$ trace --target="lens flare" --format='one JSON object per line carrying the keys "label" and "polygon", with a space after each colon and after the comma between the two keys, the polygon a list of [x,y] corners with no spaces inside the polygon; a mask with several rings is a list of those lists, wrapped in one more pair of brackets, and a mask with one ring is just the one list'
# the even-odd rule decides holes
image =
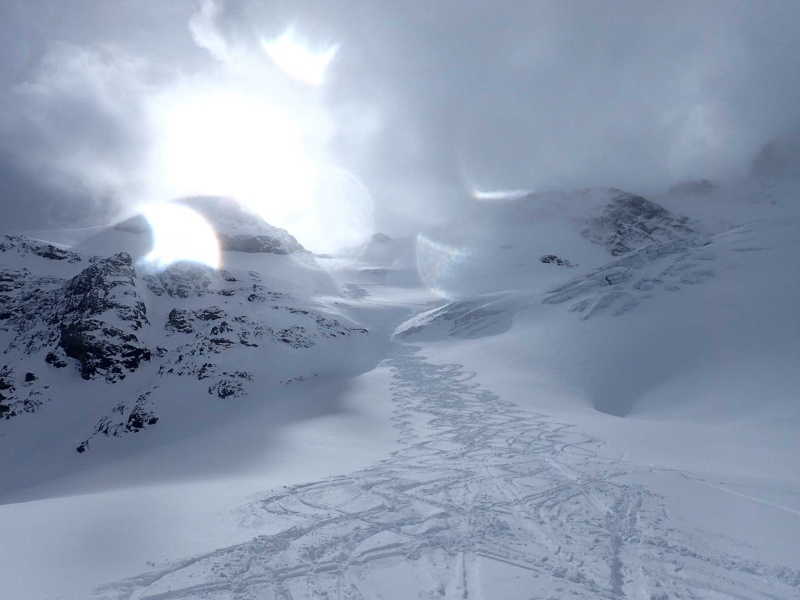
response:
{"label": "lens flare", "polygon": [[434,241],[420,233],[417,237],[416,255],[417,270],[421,280],[432,292],[445,299],[451,300],[455,297],[447,289],[448,284],[456,282],[459,275],[459,269],[471,255],[470,250],[451,246]]}
{"label": "lens flare", "polygon": [[463,159],[459,159],[459,173],[462,185],[467,192],[473,199],[483,201],[511,201],[520,199],[534,192],[530,189],[506,189],[502,188],[494,189],[488,189],[484,186],[480,186],[470,174]]}
{"label": "lens flare", "polygon": [[298,81],[317,87],[323,84],[326,70],[337,54],[339,49],[339,44],[335,44],[321,50],[315,50],[298,37],[294,29],[290,27],[276,39],[269,41],[262,41],[262,47],[273,63],[289,76]]}
{"label": "lens flare", "polygon": [[468,191],[472,197],[477,200],[490,201],[511,201],[520,199],[531,194],[531,190],[517,190],[513,189],[509,190],[496,190],[488,191],[475,187]]}
{"label": "lens flare", "polygon": [[309,250],[322,253],[334,253],[344,248],[355,246],[366,240],[374,232],[374,207],[372,197],[369,191],[357,177],[347,170],[331,166],[326,166],[319,169],[315,185],[306,208],[285,225]]}
{"label": "lens flare", "polygon": [[153,243],[150,253],[143,260],[159,269],[163,269],[178,261],[191,261],[216,269],[220,267],[220,248],[216,234],[212,226],[197,212],[183,205],[169,203],[148,205],[141,212],[151,228]]}

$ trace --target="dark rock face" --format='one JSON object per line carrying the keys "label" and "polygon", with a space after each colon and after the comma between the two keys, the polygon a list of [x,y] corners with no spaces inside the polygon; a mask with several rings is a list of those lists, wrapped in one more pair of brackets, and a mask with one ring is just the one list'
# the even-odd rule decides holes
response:
{"label": "dark rock face", "polygon": [[125,427],[128,432],[137,432],[143,429],[147,426],[153,425],[158,422],[159,418],[152,413],[145,410],[138,406],[130,414]]}
{"label": "dark rock face", "polygon": [[[186,377],[202,383],[197,401],[202,402],[206,391],[214,402],[246,396],[257,373],[239,369],[240,359],[250,363],[251,352],[298,352],[315,346],[323,340],[362,334],[367,331],[298,305],[290,295],[268,289],[257,271],[231,273],[188,262],[176,263],[161,271],[139,274],[130,255],[123,252],[107,258],[77,256],[76,267],[68,267],[71,257],[49,258],[49,250],[33,253],[39,246],[23,239],[24,243],[6,242],[5,250],[25,257],[21,263],[31,267],[0,270],[0,338],[7,364],[0,363],[0,420],[4,422],[42,411],[72,411],[65,402],[81,402],[87,395],[100,404],[101,418],[75,450],[83,454],[100,440],[141,432],[164,422],[158,407],[174,399],[159,389],[162,378]],[[59,272],[62,277],[37,275],[36,268],[45,261],[57,260],[66,267],[48,265],[46,273]],[[147,377],[136,379],[129,375],[152,364]],[[76,370],[81,380],[70,374]],[[96,387],[112,385],[108,390]]]}
{"label": "dark rock face", "polygon": [[64,291],[66,300],[65,312],[83,317],[99,314],[109,311],[116,311],[119,317],[130,324],[131,328],[135,330],[141,329],[143,323],[147,322],[145,305],[137,293],[135,285],[136,272],[132,265],[132,260],[129,254],[124,252],[97,262],[83,271],[67,283]]}
{"label": "dark rock face", "polygon": [[[60,332],[58,345],[67,357],[77,359],[80,364],[81,376],[87,380],[101,375],[110,381],[124,379],[125,373],[135,371],[143,361],[149,361],[152,353],[135,335],[147,321],[145,305],[136,289],[135,280],[136,275],[130,256],[126,253],[120,253],[108,259],[98,261],[68,282],[64,290],[64,304],[60,316]],[[109,325],[108,320],[114,317],[121,327]]]}
{"label": "dark rock face", "polygon": [[22,414],[35,412],[43,405],[42,391],[33,387],[36,379],[30,380],[26,374],[24,379],[17,376],[16,371],[7,365],[0,370],[0,408],[0,418],[7,420]]}
{"label": "dark rock face", "polygon": [[194,333],[190,320],[189,312],[185,310],[176,308],[171,310],[168,316],[168,320],[164,328],[171,332],[190,333]]}
{"label": "dark rock face", "polygon": [[539,258],[539,261],[545,264],[553,264],[559,266],[569,267],[570,268],[575,267],[578,265],[568,260],[560,258],[555,255],[544,255]]}
{"label": "dark rock face", "polygon": [[77,453],[85,453],[90,447],[90,443],[93,438],[99,435],[107,437],[119,437],[127,433],[136,433],[156,424],[159,420],[150,406],[150,400],[151,392],[146,392],[138,397],[132,408],[128,408],[125,402],[119,404],[112,409],[112,415],[101,419],[95,427],[93,433],[76,448]]}
{"label": "dark rock face", "polygon": [[62,353],[61,355],[56,352],[49,352],[46,356],[45,360],[48,364],[52,365],[57,368],[64,368],[68,366],[68,364],[65,359],[66,355]]}
{"label": "dark rock face", "polygon": [[[146,307],[136,288],[136,273],[128,253],[120,253],[110,258],[98,260],[68,281],[53,279],[42,280],[20,272],[8,278],[14,280],[16,294],[4,297],[4,310],[9,313],[8,327],[17,333],[10,348],[24,348],[29,354],[46,350],[45,362],[59,368],[67,366],[66,358],[78,360],[81,376],[85,379],[102,377],[109,381],[124,379],[126,372],[135,371],[143,361],[150,361],[151,351],[138,339],[136,332],[147,324]],[[43,320],[49,327],[41,327]]]}
{"label": "dark rock face", "polygon": [[208,388],[208,392],[213,395],[214,394],[223,399],[240,396],[244,394],[244,389],[241,382],[229,379],[223,379]]}
{"label": "dark rock face", "polygon": [[676,215],[642,197],[621,191],[606,207],[601,215],[589,221],[581,233],[584,238],[591,242],[604,246],[612,256],[620,256],[649,243],[684,238],[696,237],[696,231],[687,217]]}
{"label": "dark rock face", "polygon": [[150,361],[151,351],[139,341],[136,336],[114,327],[104,326],[102,322],[92,319],[84,319],[62,326],[59,345],[64,351],[67,357],[77,359],[80,363],[81,376],[85,379],[92,379],[101,374],[109,381],[114,381],[125,378],[125,373],[135,371],[143,361]]}
{"label": "dark rock face", "polygon": [[9,419],[17,415],[17,410],[20,408],[17,402],[12,402],[9,396],[13,393],[15,389],[10,377],[12,374],[8,367],[4,367],[0,372],[0,419]]}

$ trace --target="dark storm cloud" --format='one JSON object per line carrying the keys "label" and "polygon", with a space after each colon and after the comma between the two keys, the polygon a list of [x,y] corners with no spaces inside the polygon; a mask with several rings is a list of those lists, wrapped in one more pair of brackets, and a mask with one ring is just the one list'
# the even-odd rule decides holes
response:
{"label": "dark storm cloud", "polygon": [[[163,85],[165,64],[178,73],[211,70],[237,52],[259,55],[261,42],[292,26],[313,44],[342,44],[321,93],[338,130],[329,143],[335,160],[356,174],[373,193],[383,222],[439,218],[468,202],[467,191],[612,185],[646,192],[686,178],[743,176],[765,143],[797,125],[800,96],[800,4],[792,0],[764,2],[736,1],[487,2],[474,0],[305,2],[246,0],[188,3],[67,2],[11,2],[2,16],[3,149],[47,184],[60,177],[78,181],[84,195],[109,196],[137,188],[136,168],[148,141],[138,102],[152,85]],[[73,71],[82,93],[46,73],[48,61],[64,60],[63,48],[85,57],[83,67]],[[72,139],[77,150],[68,161],[54,149],[60,139]],[[81,177],[81,168],[96,174]]]}

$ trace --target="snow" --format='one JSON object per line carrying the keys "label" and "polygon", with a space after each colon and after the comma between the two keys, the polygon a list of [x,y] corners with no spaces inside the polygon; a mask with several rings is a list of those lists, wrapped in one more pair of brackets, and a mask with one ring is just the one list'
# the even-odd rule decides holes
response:
{"label": "snow", "polygon": [[[52,441],[97,421],[95,412],[78,408],[57,423],[31,414],[30,425],[3,432],[5,478],[0,489],[0,564],[5,596],[13,599],[276,598],[642,598],[795,598],[800,590],[800,478],[796,458],[800,445],[800,320],[795,301],[800,295],[800,214],[796,187],[743,180],[705,189],[700,196],[688,186],[656,199],[661,204],[693,224],[691,235],[665,229],[618,257],[587,227],[620,192],[612,189],[532,196],[468,210],[461,225],[408,238],[382,235],[337,257],[224,253],[225,268],[236,274],[258,270],[267,290],[292,295],[291,306],[314,310],[370,332],[273,357],[274,367],[236,405],[199,402],[163,405],[161,422],[141,433],[108,440],[80,455]],[[177,378],[160,384],[163,398],[190,394],[205,398],[205,384]],[[267,364],[243,351],[219,362],[257,373]],[[84,252],[112,249],[118,232],[79,243]],[[78,376],[58,381],[74,406],[81,407]],[[58,262],[47,274],[57,278],[86,267]],[[167,300],[147,296],[148,307],[165,313]],[[153,376],[134,372],[126,381],[139,386]],[[185,309],[200,310],[206,300],[190,298]],[[273,310],[252,318],[291,319]],[[539,261],[550,254],[578,266]],[[33,268],[35,256],[18,259]]]}
{"label": "snow", "polygon": [[4,572],[3,598],[26,600],[34,598],[85,598],[101,583],[118,580],[147,569],[147,564],[212,550],[243,541],[269,529],[270,523],[255,523],[247,508],[259,491],[303,481],[314,480],[361,468],[396,448],[390,424],[385,372],[380,368],[361,376],[309,389],[287,402],[240,422],[123,459],[16,494],[0,510],[0,564],[14,568]]}

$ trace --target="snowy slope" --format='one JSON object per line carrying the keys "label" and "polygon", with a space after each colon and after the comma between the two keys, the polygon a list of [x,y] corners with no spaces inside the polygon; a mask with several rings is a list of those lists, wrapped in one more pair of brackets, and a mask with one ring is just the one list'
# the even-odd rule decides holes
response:
{"label": "snowy slope", "polygon": [[505,335],[486,342],[481,354],[501,357],[505,364],[604,412],[617,415],[638,414],[652,416],[714,420],[752,419],[796,424],[800,411],[794,391],[800,384],[796,365],[800,363],[800,317],[795,310],[800,284],[792,265],[800,264],[800,245],[797,234],[800,218],[788,215],[746,223],[704,240],[691,237],[651,243],[545,289],[496,293],[457,301],[418,315],[399,327],[396,334],[400,339],[425,341]]}
{"label": "snowy slope", "polygon": [[701,240],[706,232],[702,225],[678,213],[669,212],[639,196],[615,189],[590,189],[567,193],[532,194],[509,200],[465,205],[462,217],[437,228],[422,232],[417,239],[416,258],[419,275],[423,283],[448,299],[461,298],[508,289],[542,290],[576,273],[602,265],[611,257],[648,243],[680,239]]}
{"label": "snowy slope", "polygon": [[[141,260],[152,241],[129,238],[149,238],[149,230],[135,219],[81,242],[79,249],[129,248],[109,256],[76,252],[24,237],[3,237],[0,246],[3,259],[0,333],[4,351],[0,373],[2,429],[0,435],[4,465],[3,494],[121,456],[212,429],[270,402],[269,398],[286,396],[284,389],[310,379],[361,372],[377,360],[367,331],[330,303],[308,296],[307,289],[330,291],[334,285],[289,234],[254,221],[251,216],[229,208],[210,219],[234,245],[223,253],[223,268],[216,269],[196,263],[178,262],[162,268]],[[84,461],[78,454],[99,455]]]}
{"label": "snowy slope", "polygon": [[[70,385],[102,384],[106,390],[157,382],[159,420],[153,427],[117,438],[96,433],[83,454],[71,447],[48,473],[45,454],[18,458],[41,482],[16,494],[21,503],[0,505],[0,557],[7,592],[18,598],[138,598],[515,598],[795,598],[800,590],[800,478],[794,458],[798,447],[798,279],[800,218],[794,190],[748,181],[716,186],[683,185],[655,203],[615,189],[532,195],[470,207],[458,223],[411,238],[376,237],[347,256],[313,257],[299,250],[285,254],[225,251],[220,280],[207,284],[190,269],[135,274],[134,287],[143,300],[151,326],[130,331],[147,347],[168,349],[115,382],[82,379],[74,361]],[[294,319],[317,314],[358,330],[329,339],[308,325],[316,340],[312,348],[286,348],[286,342],[231,349],[213,356],[217,377],[241,369],[254,374],[238,398],[216,398],[192,369],[204,368],[192,350],[218,337],[240,336],[248,327],[212,333],[226,318],[204,320],[215,305],[231,314],[243,311],[275,330],[279,314]],[[38,261],[35,288],[58,289],[88,265],[41,257],[57,250],[16,243],[14,261]],[[148,249],[135,232],[108,229],[95,244],[109,249],[124,241],[135,266]],[[266,292],[286,293],[255,314],[243,291],[250,271],[257,271]],[[280,376],[294,369],[329,374],[284,385]],[[191,403],[174,400],[196,388]],[[243,358],[264,351],[265,361]]]}

